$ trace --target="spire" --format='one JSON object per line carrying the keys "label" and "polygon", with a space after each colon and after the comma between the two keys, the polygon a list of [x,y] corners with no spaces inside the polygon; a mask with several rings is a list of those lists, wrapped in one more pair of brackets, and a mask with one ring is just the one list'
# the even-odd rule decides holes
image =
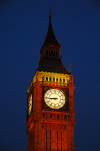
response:
{"label": "spire", "polygon": [[48,10],[49,16],[50,19],[52,17],[51,13],[52,15],[51,6],[49,12]]}
{"label": "spire", "polygon": [[60,45],[57,40],[54,34],[53,27],[52,29],[51,17],[52,17],[51,13],[52,13],[50,8],[49,13],[49,24],[47,34],[43,44],[40,50],[40,59],[37,69],[37,71],[50,72],[58,73],[62,73],[70,75],[69,71],[65,68],[61,60],[62,60],[61,52],[61,48]]}
{"label": "spire", "polygon": [[52,14],[51,16],[52,12],[50,7],[49,14],[49,25],[47,33],[46,38],[43,44],[44,45],[49,45],[60,46],[60,45],[57,40],[54,33],[52,26],[51,20]]}

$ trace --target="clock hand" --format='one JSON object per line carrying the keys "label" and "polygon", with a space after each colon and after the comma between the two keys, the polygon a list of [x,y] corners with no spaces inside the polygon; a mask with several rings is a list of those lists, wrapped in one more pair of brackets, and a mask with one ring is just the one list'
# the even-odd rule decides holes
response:
{"label": "clock hand", "polygon": [[59,99],[57,98],[49,98],[52,99]]}
{"label": "clock hand", "polygon": [[49,99],[51,98],[48,97],[43,97]]}
{"label": "clock hand", "polygon": [[52,99],[59,99],[57,98],[53,98],[45,97],[43,98]]}

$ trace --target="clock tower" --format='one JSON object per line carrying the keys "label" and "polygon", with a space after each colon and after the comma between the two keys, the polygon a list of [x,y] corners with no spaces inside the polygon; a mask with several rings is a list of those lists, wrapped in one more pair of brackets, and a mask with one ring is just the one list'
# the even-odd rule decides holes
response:
{"label": "clock tower", "polygon": [[74,109],[74,90],[75,88],[73,82],[73,77],[70,70],[68,71],[65,67],[62,62],[61,49],[61,47],[56,38],[52,27],[51,18],[51,12],[49,15],[49,24],[47,34],[44,42],[40,50],[40,55],[41,55],[39,63],[35,73],[31,81],[30,87],[27,91],[27,123],[26,121],[27,127],[27,151],[74,151],[74,129],[75,119],[74,114],[75,116]]}

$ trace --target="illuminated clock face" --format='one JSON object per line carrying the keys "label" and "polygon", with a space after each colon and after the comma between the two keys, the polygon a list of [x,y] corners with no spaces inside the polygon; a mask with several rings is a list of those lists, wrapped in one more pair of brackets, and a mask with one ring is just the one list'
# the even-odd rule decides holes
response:
{"label": "illuminated clock face", "polygon": [[32,106],[32,93],[29,99],[29,103],[28,114],[30,115],[31,114]]}
{"label": "illuminated clock face", "polygon": [[44,98],[45,102],[50,108],[55,109],[59,109],[63,107],[65,103],[65,96],[63,92],[58,89],[50,89],[45,93]]}

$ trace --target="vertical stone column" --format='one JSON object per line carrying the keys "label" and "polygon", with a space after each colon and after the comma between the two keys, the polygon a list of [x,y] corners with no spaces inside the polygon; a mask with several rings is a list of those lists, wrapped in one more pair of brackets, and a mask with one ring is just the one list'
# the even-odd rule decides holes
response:
{"label": "vertical stone column", "polygon": [[61,131],[60,126],[59,124],[57,129],[58,133],[58,150],[61,150]]}
{"label": "vertical stone column", "polygon": [[70,112],[74,112],[74,87],[73,86],[69,86],[69,110]]}
{"label": "vertical stone column", "polygon": [[50,133],[49,124],[47,124],[47,150],[50,150]]}
{"label": "vertical stone column", "polygon": [[55,124],[53,124],[52,135],[52,148],[50,148],[54,151],[57,151],[57,125]]}
{"label": "vertical stone column", "polygon": [[63,151],[67,151],[68,143],[68,137],[67,130],[67,126],[64,126],[62,133],[62,147]]}
{"label": "vertical stone column", "polygon": [[36,103],[37,107],[36,105],[37,110],[41,110],[42,108],[42,84],[38,83],[37,82],[36,89]]}
{"label": "vertical stone column", "polygon": [[39,129],[38,142],[38,150],[41,150],[41,146],[42,134],[42,124],[43,123],[39,122]]}
{"label": "vertical stone column", "polygon": [[38,132],[39,128],[39,123],[36,119],[34,122],[34,130],[35,128],[34,135],[34,142],[35,150],[38,150],[38,134],[39,130]]}
{"label": "vertical stone column", "polygon": [[44,150],[45,150],[45,134],[44,123],[42,123],[42,128],[41,141],[41,149]]}

